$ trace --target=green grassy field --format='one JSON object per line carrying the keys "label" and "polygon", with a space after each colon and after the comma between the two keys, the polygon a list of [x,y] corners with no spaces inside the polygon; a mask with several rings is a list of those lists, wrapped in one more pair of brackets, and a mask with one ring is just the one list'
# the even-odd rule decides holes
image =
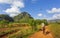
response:
{"label": "green grassy field", "polygon": [[[37,30],[33,30],[31,26],[27,24],[21,24],[23,25],[19,24],[8,24],[10,25],[6,25],[6,27],[4,27],[0,28],[0,37],[1,37],[5,38],[3,37],[6,36],[6,38],[22,38],[20,37],[24,38],[28,38],[28,36],[32,34],[38,30],[40,29],[40,25],[37,25],[36,29],[37,27]],[[1,24],[0,26],[2,26]]]}
{"label": "green grassy field", "polygon": [[49,26],[53,34],[54,38],[60,38],[60,24],[54,23],[52,24],[49,25]]}

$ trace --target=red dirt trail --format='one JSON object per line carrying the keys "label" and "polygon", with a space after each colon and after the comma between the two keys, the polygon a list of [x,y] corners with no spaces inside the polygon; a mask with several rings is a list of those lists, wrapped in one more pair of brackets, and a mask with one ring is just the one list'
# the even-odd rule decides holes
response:
{"label": "red dirt trail", "polygon": [[52,34],[49,29],[47,25],[45,28],[47,29],[45,30],[46,32],[47,33],[47,31],[50,33],[46,34],[43,34],[43,31],[39,31],[35,33],[28,37],[31,38],[53,38]]}

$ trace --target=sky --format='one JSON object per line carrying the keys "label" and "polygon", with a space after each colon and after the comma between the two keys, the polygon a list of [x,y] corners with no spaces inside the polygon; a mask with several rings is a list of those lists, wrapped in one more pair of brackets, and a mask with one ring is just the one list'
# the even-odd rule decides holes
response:
{"label": "sky", "polygon": [[49,19],[47,20],[52,19],[60,19],[60,0],[0,0],[0,14],[7,14],[12,17],[13,17],[21,13],[21,12],[25,12],[23,11],[30,13],[28,14],[32,14],[30,15],[36,19]]}

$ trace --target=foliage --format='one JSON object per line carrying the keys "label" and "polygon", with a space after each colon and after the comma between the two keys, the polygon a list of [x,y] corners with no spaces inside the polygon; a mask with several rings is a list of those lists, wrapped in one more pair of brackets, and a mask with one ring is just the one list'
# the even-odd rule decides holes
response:
{"label": "foliage", "polygon": [[49,26],[54,36],[54,38],[60,38],[60,24],[56,23],[51,23]]}
{"label": "foliage", "polygon": [[14,21],[12,17],[9,16],[4,14],[1,14],[0,16],[0,20],[5,20],[9,22],[13,22]]}
{"label": "foliage", "polygon": [[24,20],[33,19],[33,17],[31,17],[31,15],[26,12],[22,12],[22,13],[14,17],[14,20],[18,22],[20,19],[20,22],[23,18],[23,20],[26,19]]}
{"label": "foliage", "polygon": [[[31,34],[32,33],[39,30],[41,26],[40,24],[43,23],[45,23],[46,26],[48,23],[46,19],[40,20],[41,19],[36,19],[36,20],[29,14],[26,12],[22,12],[22,13],[14,17],[13,18],[7,15],[0,15],[0,28],[10,28],[9,32],[8,30],[0,33],[3,34],[3,35],[8,33],[8,34],[15,31],[16,29],[17,31],[17,27],[20,31],[17,32],[9,36],[11,38],[20,38],[22,36],[24,38]],[[11,30],[12,27],[14,29],[15,27],[15,30]],[[28,28],[29,29],[26,29],[26,25]],[[22,29],[22,27],[23,27],[23,28]],[[17,37],[17,35],[18,35],[18,36]]]}
{"label": "foliage", "polygon": [[48,21],[45,19],[44,18],[41,22],[41,23],[45,23],[45,25],[48,25]]}

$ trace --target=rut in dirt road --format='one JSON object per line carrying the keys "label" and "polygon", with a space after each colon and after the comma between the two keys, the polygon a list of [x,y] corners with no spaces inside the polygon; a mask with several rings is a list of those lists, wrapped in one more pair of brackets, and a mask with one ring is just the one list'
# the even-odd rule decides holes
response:
{"label": "rut in dirt road", "polygon": [[49,29],[47,25],[46,27],[46,31],[45,29],[46,33],[47,34],[43,34],[43,31],[41,31],[37,32],[29,37],[30,38],[53,38],[52,34]]}

